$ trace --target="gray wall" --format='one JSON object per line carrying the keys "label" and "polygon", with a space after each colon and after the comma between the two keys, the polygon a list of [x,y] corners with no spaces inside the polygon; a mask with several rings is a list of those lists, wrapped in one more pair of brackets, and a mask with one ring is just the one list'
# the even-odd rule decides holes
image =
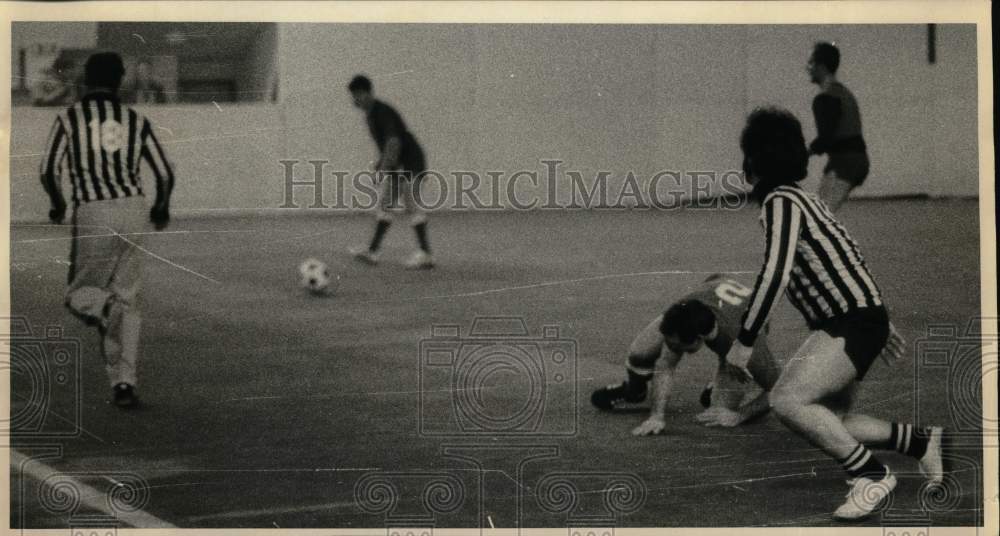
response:
{"label": "gray wall", "polygon": [[[564,169],[613,172],[612,184],[630,170],[643,180],[662,170],[719,172],[739,168],[738,135],[747,111],[766,102],[787,107],[801,118],[808,139],[815,134],[809,105],[815,92],[803,69],[813,41],[834,39],[844,52],[840,78],[858,95],[873,163],[872,174],[858,195],[930,194],[975,196],[978,191],[975,26],[939,26],[937,64],[926,63],[925,25],[759,26],[685,25],[672,26],[279,24],[278,33],[279,102],[215,106],[174,106],[146,108],[147,114],[165,128],[160,134],[179,173],[175,209],[220,212],[278,207],[283,199],[283,171],[277,160],[328,158],[336,169],[363,170],[375,154],[360,112],[352,107],[344,84],[359,71],[372,76],[379,96],[396,105],[427,150],[432,168],[445,171],[542,170],[540,159],[562,159]],[[37,181],[38,158],[55,111],[17,107],[12,113],[12,212],[15,221],[44,219],[46,202]],[[823,162],[814,158],[807,187],[813,188]]]}

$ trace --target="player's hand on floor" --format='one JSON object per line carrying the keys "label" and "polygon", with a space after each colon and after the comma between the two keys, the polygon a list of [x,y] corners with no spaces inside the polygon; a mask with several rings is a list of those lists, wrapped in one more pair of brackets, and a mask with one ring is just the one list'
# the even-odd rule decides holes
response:
{"label": "player's hand on floor", "polygon": [[895,328],[894,324],[890,322],[889,327],[890,333],[885,347],[882,351],[880,355],[884,362],[891,365],[901,358],[906,346],[906,341]]}
{"label": "player's hand on floor", "polygon": [[170,218],[168,208],[164,206],[154,206],[150,212],[150,220],[154,225],[156,230],[163,230],[169,223]]}
{"label": "player's hand on floor", "polygon": [[733,427],[739,425],[741,421],[738,413],[727,408],[717,406],[706,410],[696,416],[696,420],[705,426],[710,427],[720,426],[723,427]]}
{"label": "player's hand on floor", "polygon": [[65,217],[65,209],[54,208],[49,211],[49,219],[50,223],[57,224],[62,224]]}
{"label": "player's hand on floor", "polygon": [[65,203],[61,203],[53,205],[49,212],[49,221],[54,224],[61,224],[64,220],[66,209]]}
{"label": "player's hand on floor", "polygon": [[753,381],[753,377],[747,367],[752,355],[753,349],[742,344],[737,340],[731,347],[725,358],[727,368],[740,382],[745,383]]}
{"label": "player's hand on floor", "polygon": [[648,418],[641,424],[632,430],[632,435],[639,436],[657,435],[662,433],[665,427],[665,420],[661,417],[652,416]]}

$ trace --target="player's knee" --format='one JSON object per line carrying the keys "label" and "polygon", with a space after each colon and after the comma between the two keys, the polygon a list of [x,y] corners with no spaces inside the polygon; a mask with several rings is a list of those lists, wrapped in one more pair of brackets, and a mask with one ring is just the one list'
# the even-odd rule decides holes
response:
{"label": "player's knee", "polygon": [[80,287],[66,292],[64,303],[68,310],[88,325],[96,325],[101,316],[104,305],[107,301],[109,296],[108,292],[102,289],[95,287]]}
{"label": "player's knee", "polygon": [[376,221],[381,222],[392,222],[392,217],[391,213],[387,211],[384,207],[379,207],[375,213]]}
{"label": "player's knee", "polygon": [[655,367],[655,363],[658,356],[642,352],[630,350],[627,359],[628,366],[633,369],[641,371],[650,370],[650,371]]}
{"label": "player's knee", "polygon": [[778,387],[772,391],[769,396],[769,403],[772,410],[780,419],[786,417],[796,414],[805,404],[805,400],[791,389],[782,387]]}

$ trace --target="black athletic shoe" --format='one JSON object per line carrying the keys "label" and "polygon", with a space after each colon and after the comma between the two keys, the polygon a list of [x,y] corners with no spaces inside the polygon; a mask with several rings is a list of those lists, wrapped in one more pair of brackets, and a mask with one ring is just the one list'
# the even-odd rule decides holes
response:
{"label": "black athletic shoe", "polygon": [[123,408],[130,408],[136,406],[138,403],[138,399],[134,391],[134,387],[132,385],[125,383],[119,383],[113,387],[113,401],[116,406]]}
{"label": "black athletic shoe", "polygon": [[636,405],[645,401],[647,396],[647,389],[638,392],[631,390],[626,382],[615,385],[611,385],[597,390],[592,393],[591,400],[592,404],[599,409],[606,411],[612,411],[632,408]]}

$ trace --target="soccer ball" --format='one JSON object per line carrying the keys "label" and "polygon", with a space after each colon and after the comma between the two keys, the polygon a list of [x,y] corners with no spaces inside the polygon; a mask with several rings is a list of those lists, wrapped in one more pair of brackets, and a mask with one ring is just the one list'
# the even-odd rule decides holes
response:
{"label": "soccer ball", "polygon": [[326,264],[314,258],[308,258],[300,264],[299,270],[301,278],[300,281],[301,286],[313,293],[319,294],[327,292],[331,292],[336,289],[331,287],[331,283],[339,282],[339,277],[332,278]]}

